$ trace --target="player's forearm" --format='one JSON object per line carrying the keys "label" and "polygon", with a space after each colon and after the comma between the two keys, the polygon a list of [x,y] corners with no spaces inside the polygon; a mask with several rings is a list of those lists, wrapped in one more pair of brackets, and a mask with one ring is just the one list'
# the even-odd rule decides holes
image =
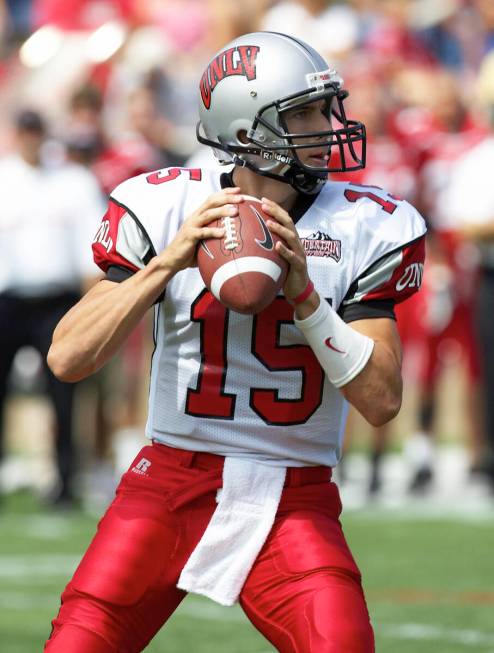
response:
{"label": "player's forearm", "polygon": [[401,366],[393,354],[383,343],[375,342],[371,356],[366,365],[358,375],[341,389],[344,396],[362,415],[372,426],[381,426],[395,417],[400,410],[402,398],[402,387]]}
{"label": "player's forearm", "polygon": [[48,363],[54,374],[63,381],[74,382],[88,376],[103,366],[118,350],[162,291],[173,274],[159,259],[153,259],[147,267],[120,284],[107,284],[103,281],[66,314],[55,330],[48,357]]}
{"label": "player's forearm", "polygon": [[369,325],[356,322],[351,326],[345,323],[326,302],[320,299],[317,293],[313,292],[306,301],[296,306],[295,315],[295,324],[302,331],[329,379],[372,425],[378,426],[387,422],[397,414],[401,405],[402,388],[401,373],[401,348],[390,346],[385,337],[379,336],[379,330],[369,329]]}

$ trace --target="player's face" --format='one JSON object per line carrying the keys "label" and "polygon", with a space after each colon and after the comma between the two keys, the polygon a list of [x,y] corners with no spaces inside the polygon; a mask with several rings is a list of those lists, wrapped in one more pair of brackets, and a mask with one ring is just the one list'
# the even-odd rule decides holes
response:
{"label": "player's face", "polygon": [[[326,102],[322,100],[289,110],[283,114],[289,133],[323,132],[331,129],[331,124],[326,112]],[[301,162],[309,166],[316,167],[323,167],[327,165],[328,157],[328,146],[321,145],[313,148],[301,149],[297,150],[297,155]],[[319,137],[312,137],[303,138],[294,140],[294,144],[302,144],[317,141]],[[326,141],[328,137],[320,137],[319,140]]]}

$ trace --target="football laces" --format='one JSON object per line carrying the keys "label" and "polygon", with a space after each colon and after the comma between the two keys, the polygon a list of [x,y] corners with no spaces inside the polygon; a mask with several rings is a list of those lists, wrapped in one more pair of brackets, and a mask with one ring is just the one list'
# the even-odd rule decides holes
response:
{"label": "football laces", "polygon": [[225,216],[222,220],[223,225],[225,229],[224,245],[227,250],[232,250],[239,246],[236,229],[235,219],[230,216]]}

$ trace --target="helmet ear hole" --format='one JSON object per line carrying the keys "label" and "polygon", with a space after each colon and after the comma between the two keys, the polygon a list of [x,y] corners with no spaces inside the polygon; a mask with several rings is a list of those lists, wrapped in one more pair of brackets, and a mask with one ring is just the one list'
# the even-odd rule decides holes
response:
{"label": "helmet ear hole", "polygon": [[241,129],[237,131],[237,138],[240,143],[245,144],[249,144],[249,140],[247,135],[247,131],[245,129]]}

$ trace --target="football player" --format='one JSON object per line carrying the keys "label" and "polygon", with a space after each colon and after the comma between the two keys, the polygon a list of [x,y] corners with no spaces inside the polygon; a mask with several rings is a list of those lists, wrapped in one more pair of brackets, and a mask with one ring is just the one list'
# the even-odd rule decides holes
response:
{"label": "football player", "polygon": [[[141,652],[189,592],[201,593],[227,606],[239,601],[251,621],[279,651],[286,653],[333,652],[371,653],[375,642],[357,568],[338,521],[342,504],[330,474],[340,457],[348,401],[373,425],[383,424],[396,415],[402,398],[401,353],[393,307],[419,289],[423,265],[425,225],[415,208],[380,189],[327,180],[328,170],[358,170],[365,160],[365,127],[345,116],[343,81],[309,45],[283,34],[266,32],[240,36],[213,57],[200,80],[198,140],[212,147],[220,162],[234,165],[233,171],[169,168],[134,177],[115,189],[94,243],[94,256],[107,276],[62,319],[55,331],[48,361],[56,376],[70,382],[90,375],[111,358],[153,304],[155,321],[147,435],[151,441],[131,464],[82,561],[65,590],[46,652]],[[210,224],[214,220],[237,216],[244,194],[259,197],[271,218],[267,226],[283,240],[276,245],[290,267],[282,292],[265,311],[251,317],[227,310],[205,287],[195,265],[197,244],[203,239],[224,237],[224,229]]]}

